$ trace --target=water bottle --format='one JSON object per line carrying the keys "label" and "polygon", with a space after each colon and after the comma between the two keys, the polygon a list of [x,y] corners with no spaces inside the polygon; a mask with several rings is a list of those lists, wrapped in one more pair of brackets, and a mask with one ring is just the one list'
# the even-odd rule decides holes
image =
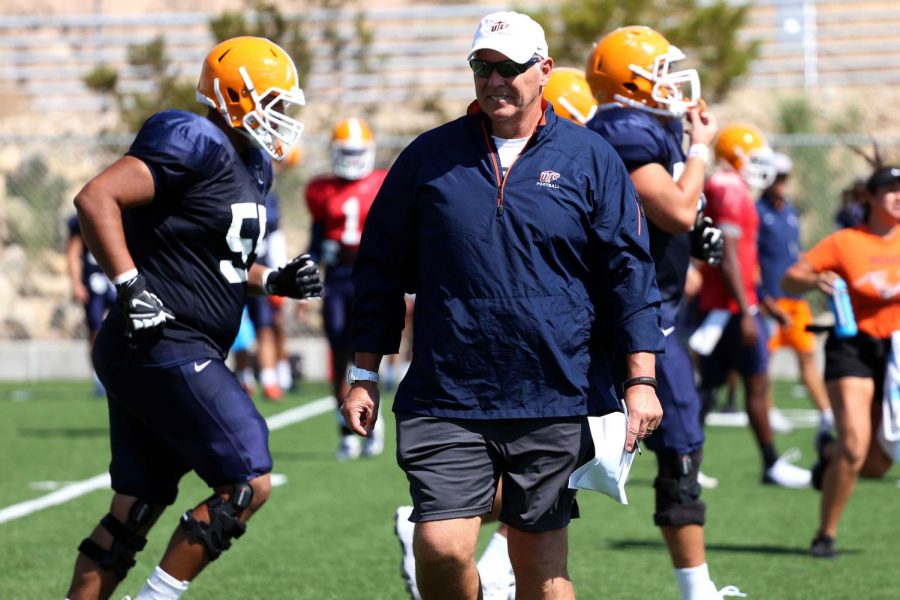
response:
{"label": "water bottle", "polygon": [[858,330],[851,303],[846,282],[843,279],[839,278],[834,281],[833,285],[834,291],[830,301],[831,308],[833,312],[835,320],[834,331],[837,338],[848,338],[857,336]]}

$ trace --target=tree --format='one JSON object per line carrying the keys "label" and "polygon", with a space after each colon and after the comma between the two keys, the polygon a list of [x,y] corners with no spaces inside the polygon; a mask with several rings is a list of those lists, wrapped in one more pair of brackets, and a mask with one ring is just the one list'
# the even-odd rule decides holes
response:
{"label": "tree", "polygon": [[737,6],[725,0],[706,2],[698,0],[630,0],[624,3],[617,0],[562,0],[555,6],[531,15],[545,27],[552,55],[559,64],[573,64],[580,67],[585,64],[593,44],[603,35],[618,27],[637,24],[650,26],[665,36],[669,42],[683,50],[691,63],[697,66],[701,78],[703,95],[707,100],[714,101],[724,97],[737,77],[746,72],[751,62],[758,55],[759,41],[741,42],[737,39],[738,30],[745,24],[749,5]]}
{"label": "tree", "polygon": [[[147,118],[158,111],[168,108],[180,109],[205,114],[208,108],[198,103],[195,97],[196,81],[188,81],[179,76],[167,54],[164,37],[160,35],[149,43],[130,47],[128,53],[128,63],[140,72],[143,81],[150,82],[149,91],[123,92],[119,89],[121,78],[116,70],[105,64],[100,64],[83,78],[85,85],[96,92],[114,98],[119,110],[122,123],[129,132],[136,132]],[[225,13],[210,21],[210,29],[217,42],[234,37],[245,35],[266,37],[283,47],[294,59],[302,80],[311,67],[312,55],[302,30],[302,19],[289,20],[284,17],[276,6],[261,0],[247,0],[246,10]],[[325,2],[334,2],[343,0],[319,0]]]}
{"label": "tree", "polygon": [[224,12],[210,21],[210,29],[217,42],[239,36],[251,36],[264,37],[271,40],[283,48],[294,59],[301,81],[305,80],[311,68],[312,54],[303,31],[303,19],[299,17],[291,20],[286,19],[276,6],[263,0],[248,0],[246,10]]}

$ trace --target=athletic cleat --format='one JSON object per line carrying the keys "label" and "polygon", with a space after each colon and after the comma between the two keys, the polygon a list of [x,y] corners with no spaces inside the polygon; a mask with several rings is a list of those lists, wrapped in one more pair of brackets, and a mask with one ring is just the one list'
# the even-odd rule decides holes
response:
{"label": "athletic cleat", "polygon": [[712,489],[717,488],[719,484],[719,480],[716,478],[705,474],[701,471],[698,471],[698,475],[697,479],[698,483],[702,488],[707,489]]}
{"label": "athletic cleat", "polygon": [[810,548],[810,556],[817,558],[836,558],[838,555],[835,545],[835,539],[825,534],[819,534],[812,540]]}
{"label": "athletic cleat", "polygon": [[277,402],[283,400],[283,391],[279,384],[271,384],[269,385],[263,385],[263,393],[264,397],[268,400]]}
{"label": "athletic cleat", "polygon": [[400,543],[403,556],[401,564],[401,573],[404,579],[408,593],[413,600],[421,600],[416,581],[415,559],[413,551],[413,537],[415,528],[415,524],[409,521],[409,517],[413,509],[413,506],[401,506],[396,510],[395,517],[395,526],[394,531]]}
{"label": "athletic cleat", "polygon": [[824,475],[828,462],[825,453],[825,448],[836,440],[829,431],[823,429],[818,432],[815,438],[815,447],[817,455],[817,460],[812,467],[811,472],[811,483],[814,489],[821,491]]}
{"label": "athletic cleat", "polygon": [[793,448],[784,453],[773,465],[764,471],[762,482],[765,484],[772,484],[788,488],[804,488],[811,486],[811,471],[798,467],[793,464],[800,456],[800,450]]}
{"label": "athletic cleat", "polygon": [[742,592],[737,586],[732,585],[728,585],[717,591],[717,595],[716,598],[720,599],[728,597],[737,597],[744,598],[748,595]]}
{"label": "athletic cleat", "polygon": [[338,461],[347,461],[359,458],[361,451],[361,445],[360,438],[353,434],[349,434],[345,435],[342,435],[338,451],[336,452],[335,456]]}

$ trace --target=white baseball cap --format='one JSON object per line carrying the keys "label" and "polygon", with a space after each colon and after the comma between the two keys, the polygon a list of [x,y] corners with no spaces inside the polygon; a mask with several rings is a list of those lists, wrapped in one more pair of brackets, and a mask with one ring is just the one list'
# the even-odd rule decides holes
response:
{"label": "white baseball cap", "polygon": [[517,63],[524,63],[536,55],[544,58],[548,58],[548,48],[543,28],[535,21],[525,14],[509,11],[493,12],[481,19],[474,35],[472,47],[467,60],[471,60],[474,56],[475,52],[482,49],[490,49],[501,53]]}

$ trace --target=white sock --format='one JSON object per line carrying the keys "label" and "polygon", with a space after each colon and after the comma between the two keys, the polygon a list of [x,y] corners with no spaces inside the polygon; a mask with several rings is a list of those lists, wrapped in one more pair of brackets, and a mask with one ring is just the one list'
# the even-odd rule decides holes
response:
{"label": "white sock", "polygon": [[135,600],[177,600],[188,588],[190,581],[181,581],[173,577],[157,566],[147,581],[145,585],[135,598]]}
{"label": "white sock", "polygon": [[243,385],[250,387],[255,387],[256,384],[254,372],[252,367],[246,367],[240,371],[240,380]]}
{"label": "white sock", "polygon": [[680,569],[678,568],[674,569],[680,593],[681,600],[710,600],[714,598],[718,598],[718,593],[713,583],[710,579],[707,562],[698,566]]}
{"label": "white sock", "polygon": [[293,384],[292,374],[289,361],[287,359],[283,359],[277,362],[276,368],[279,384],[283,389],[287,390],[291,388]]}
{"label": "white sock", "polygon": [[267,387],[272,386],[278,385],[278,379],[274,368],[266,368],[261,370],[260,375],[260,380],[263,386]]}
{"label": "white sock", "polygon": [[832,431],[834,428],[834,415],[832,409],[829,407],[820,412],[819,431]]}
{"label": "white sock", "polygon": [[506,578],[513,573],[508,553],[508,547],[507,538],[496,531],[490,539],[488,544],[481,557],[478,561],[477,566],[483,582],[488,579],[500,576]]}

